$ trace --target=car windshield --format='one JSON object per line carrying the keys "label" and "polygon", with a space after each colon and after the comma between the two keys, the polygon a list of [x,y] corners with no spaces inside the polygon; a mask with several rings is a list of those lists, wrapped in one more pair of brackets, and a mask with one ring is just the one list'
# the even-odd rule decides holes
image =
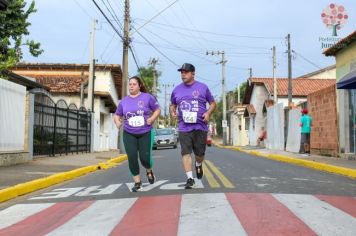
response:
{"label": "car windshield", "polygon": [[157,130],[156,131],[156,135],[170,135],[174,133],[175,132],[171,129],[159,129]]}

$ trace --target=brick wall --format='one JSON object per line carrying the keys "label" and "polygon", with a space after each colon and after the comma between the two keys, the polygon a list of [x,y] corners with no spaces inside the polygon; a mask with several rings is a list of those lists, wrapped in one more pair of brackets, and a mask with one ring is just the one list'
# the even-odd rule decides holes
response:
{"label": "brick wall", "polygon": [[336,99],[336,89],[335,85],[331,86],[308,95],[308,106],[309,114],[313,120],[313,125],[311,135],[311,153],[318,154],[330,156],[338,156],[338,135],[337,122]]}

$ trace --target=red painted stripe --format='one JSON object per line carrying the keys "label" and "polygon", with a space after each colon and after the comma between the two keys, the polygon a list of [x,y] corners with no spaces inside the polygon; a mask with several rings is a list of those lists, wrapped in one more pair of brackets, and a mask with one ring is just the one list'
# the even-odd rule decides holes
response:
{"label": "red painted stripe", "polygon": [[352,197],[340,196],[332,196],[316,195],[317,198],[328,203],[329,204],[349,214],[354,217],[356,217],[356,199]]}
{"label": "red painted stripe", "polygon": [[89,207],[94,201],[87,201],[83,202],[68,202],[58,203],[46,209],[23,220],[15,224],[4,229],[0,230],[0,235],[10,235],[23,236],[44,235],[54,230],[65,223],[71,219],[83,210]]}
{"label": "red painted stripe", "polygon": [[226,195],[235,213],[248,235],[258,235],[265,236],[272,235],[270,236],[281,235],[285,236],[292,235],[316,235],[311,229],[298,218],[286,207],[277,200],[270,194],[240,193],[227,193]]}
{"label": "red painted stripe", "polygon": [[120,222],[111,233],[111,235],[125,235],[134,236],[145,235],[143,236],[163,235],[167,236],[172,235],[177,236],[180,213],[181,196],[175,195],[171,195],[169,196],[157,196],[143,197],[138,199]]}

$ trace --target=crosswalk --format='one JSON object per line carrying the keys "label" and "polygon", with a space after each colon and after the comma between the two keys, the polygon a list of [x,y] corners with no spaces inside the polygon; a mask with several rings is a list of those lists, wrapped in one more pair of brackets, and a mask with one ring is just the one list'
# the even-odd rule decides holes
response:
{"label": "crosswalk", "polygon": [[252,193],[197,193],[195,194],[150,196],[117,199],[51,203],[21,204],[12,206],[0,212],[0,235],[122,235],[252,235],[329,235],[352,236],[356,235],[356,197],[286,194]]}

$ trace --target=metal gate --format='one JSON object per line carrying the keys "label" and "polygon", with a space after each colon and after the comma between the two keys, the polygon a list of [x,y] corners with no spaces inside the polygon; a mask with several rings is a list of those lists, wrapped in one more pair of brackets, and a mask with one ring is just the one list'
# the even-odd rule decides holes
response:
{"label": "metal gate", "polygon": [[92,114],[84,108],[79,108],[79,110],[75,104],[66,105],[68,104],[63,100],[59,100],[56,104],[49,96],[42,94],[35,94],[34,129],[33,155],[45,155],[54,156],[57,154],[63,154],[85,152],[90,152],[91,138],[91,122]]}

